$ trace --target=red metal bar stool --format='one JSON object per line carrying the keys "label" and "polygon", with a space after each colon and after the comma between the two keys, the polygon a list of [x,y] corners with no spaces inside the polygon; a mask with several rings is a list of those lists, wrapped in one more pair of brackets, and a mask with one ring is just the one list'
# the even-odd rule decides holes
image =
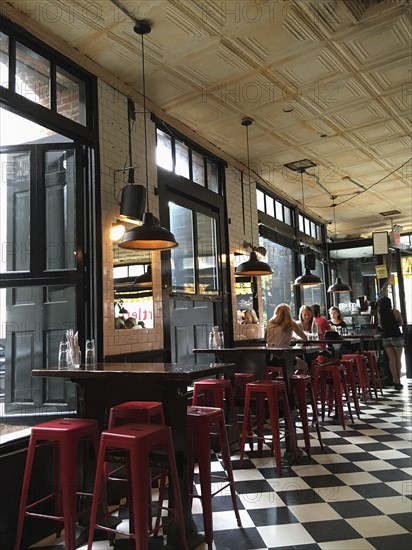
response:
{"label": "red metal bar stool", "polygon": [[377,399],[377,390],[379,390],[383,397],[383,392],[380,374],[376,357],[375,352],[371,350],[372,351],[364,351],[362,355],[365,355],[367,359],[368,370],[369,374],[369,378],[374,388],[375,393]]}
{"label": "red metal bar stool", "polygon": [[[180,491],[170,427],[162,425],[134,423],[119,426],[103,431],[101,435],[90,521],[90,526],[88,542],[88,550],[92,548],[94,533],[96,529],[105,531],[109,533],[119,533],[134,540],[136,550],[147,550],[149,535],[157,532],[159,527],[149,528],[148,511],[150,500],[151,485],[150,462],[150,453],[157,448],[165,449],[168,461],[169,477],[172,483],[174,508],[167,508],[172,513],[171,517],[166,519],[160,527],[164,527],[171,522],[177,521],[182,546],[187,550],[187,545]],[[106,483],[106,477],[104,476],[106,455],[107,451],[126,451],[127,481],[129,489],[129,517],[130,531],[125,533],[98,522],[97,511]]]}
{"label": "red metal bar stool", "polygon": [[358,396],[356,382],[355,364],[354,360],[341,360],[341,364],[345,367],[347,383],[351,391],[353,401],[355,408],[356,414],[360,420],[360,409]]}
{"label": "red metal bar stool", "polygon": [[355,367],[356,383],[361,392],[363,402],[366,404],[367,402],[367,391],[372,399],[372,394],[369,381],[369,377],[367,371],[367,362],[366,357],[362,354],[356,353],[354,354],[344,354],[341,356],[341,360],[351,360],[351,359],[355,361]]}
{"label": "red metal bar stool", "polygon": [[[190,496],[200,498],[202,504],[205,535],[208,550],[212,550],[213,534],[212,505],[212,497],[229,487],[230,489],[233,507],[239,527],[241,523],[237,502],[227,435],[223,410],[220,408],[189,406],[187,410],[187,422],[193,444],[189,450],[188,466],[189,490]],[[210,435],[213,427],[217,428],[223,465],[226,473],[222,475],[211,474],[211,444]],[[195,457],[198,464],[201,490],[201,496],[193,494],[193,474]],[[212,493],[212,478],[215,483],[219,482],[219,488]]]}
{"label": "red metal bar stool", "polygon": [[237,413],[234,400],[234,395],[230,379],[206,379],[194,382],[194,387],[192,405],[197,406],[207,406],[221,408],[225,412],[226,427],[232,427],[237,441],[240,439],[239,427],[237,421]]}
{"label": "red metal bar stool", "polygon": [[320,431],[315,397],[313,391],[312,380],[310,375],[293,375],[291,378],[293,387],[296,397],[296,401],[299,412],[301,422],[304,435],[305,444],[305,448],[309,458],[311,457],[310,444],[309,423],[307,409],[307,395],[309,399],[312,410],[312,425],[315,425],[320,445],[323,451],[323,444]]}
{"label": "red metal bar stool", "polygon": [[244,398],[245,394],[246,384],[255,381],[255,375],[252,373],[234,373],[234,392],[235,398]]}
{"label": "red metal bar stool", "polygon": [[[353,424],[353,420],[347,387],[347,382],[345,372],[345,368],[341,363],[328,365],[324,363],[317,364],[311,363],[312,376],[317,380],[317,387],[320,387],[320,398],[322,414],[322,421],[325,417],[325,407],[327,401],[329,406],[329,414],[331,414],[332,402],[334,402],[339,420],[343,428],[346,429],[345,416],[343,408],[343,393],[345,396],[346,404],[349,416]],[[330,393],[326,396],[327,385],[329,385]]]}
{"label": "red metal bar stool", "polygon": [[109,429],[116,426],[127,423],[137,422],[161,424],[165,424],[163,406],[161,402],[132,401],[128,401],[115,406],[111,407],[109,416],[108,427]]}
{"label": "red metal bar stool", "polygon": [[[282,399],[283,403],[286,425],[285,436],[290,437],[290,444],[292,452],[296,455],[296,443],[294,430],[285,383],[277,380],[271,381],[266,381],[262,380],[246,384],[245,406],[240,449],[240,466],[242,466],[246,441],[254,437],[253,432],[255,432],[258,443],[258,450],[261,451],[265,440],[263,428],[264,422],[265,404],[267,401],[270,422],[271,426],[272,446],[272,450],[275,455],[276,463],[279,474],[282,474],[281,451],[281,442],[279,420],[279,404]],[[256,398],[257,426],[250,431],[251,401]]]}
{"label": "red metal bar stool", "polygon": [[[77,512],[76,501],[77,496],[92,496],[92,494],[78,491],[77,473],[78,465],[77,455],[81,444],[88,442],[92,443],[96,458],[98,453],[99,437],[98,423],[94,420],[71,418],[63,418],[49,421],[32,427],[23,481],[16,536],[15,550],[20,550],[24,519],[28,517],[33,517],[56,520],[60,525],[57,533],[59,537],[62,527],[64,527],[65,550],[75,550],[75,527],[77,519],[88,510]],[[27,505],[32,469],[35,461],[36,445],[41,442],[45,442],[53,446],[54,458],[54,491],[48,495],[39,499]],[[50,499],[55,499],[55,515],[40,514],[32,511],[33,507]]]}

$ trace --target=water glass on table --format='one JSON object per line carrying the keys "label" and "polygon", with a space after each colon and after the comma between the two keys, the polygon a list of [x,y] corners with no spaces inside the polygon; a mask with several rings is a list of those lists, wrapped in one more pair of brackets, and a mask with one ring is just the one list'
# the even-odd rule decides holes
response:
{"label": "water glass on table", "polygon": [[61,370],[66,370],[72,367],[71,355],[68,343],[69,342],[63,341],[59,343],[58,365],[58,369]]}
{"label": "water glass on table", "polygon": [[87,369],[91,369],[95,368],[96,364],[96,356],[95,343],[93,339],[91,339],[86,341],[85,360],[85,368]]}

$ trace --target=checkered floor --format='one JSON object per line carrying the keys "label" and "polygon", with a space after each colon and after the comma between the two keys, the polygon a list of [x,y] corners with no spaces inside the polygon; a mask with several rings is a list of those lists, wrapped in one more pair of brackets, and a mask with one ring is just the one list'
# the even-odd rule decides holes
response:
{"label": "checkered floor", "polygon": [[[265,549],[334,550],[354,549],[405,550],[412,548],[412,434],[411,409],[412,381],[403,378],[404,389],[400,392],[393,389],[384,389],[384,396],[361,405],[361,419],[349,424],[345,431],[330,418],[322,423],[323,452],[313,432],[312,438],[312,459],[302,456],[298,465],[284,468],[282,476],[277,475],[269,448],[265,448],[260,457],[256,451],[248,452],[242,468],[239,467],[239,455],[232,455],[242,528],[238,527],[231,503],[229,491],[213,498],[214,550],[261,550]],[[194,518],[199,530],[204,530],[200,502],[195,498],[193,505]],[[107,550],[111,548],[106,541],[95,541],[92,550]],[[217,472],[222,469],[218,458],[213,459],[213,470]],[[132,548],[119,540],[115,547]],[[303,440],[299,434],[299,446],[304,449]],[[127,520],[119,525],[127,530]],[[126,517],[121,509],[119,519]],[[206,550],[206,545],[201,545],[198,550]],[[87,546],[81,546],[79,550],[85,550]]]}

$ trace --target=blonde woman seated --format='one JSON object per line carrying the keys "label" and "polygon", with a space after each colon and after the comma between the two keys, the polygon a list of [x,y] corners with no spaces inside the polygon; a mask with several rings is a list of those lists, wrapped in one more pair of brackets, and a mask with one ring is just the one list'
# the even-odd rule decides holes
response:
{"label": "blonde woman seated", "polygon": [[259,320],[256,313],[254,309],[248,309],[243,312],[243,319],[242,324],[258,324]]}
{"label": "blonde woman seated", "polygon": [[299,310],[299,318],[296,324],[305,332],[311,333],[317,335],[318,335],[318,326],[314,318],[313,310],[310,306],[306,305],[302,305]]}
{"label": "blonde woman seated", "polygon": [[[290,306],[286,304],[281,304],[276,307],[273,317],[268,322],[265,334],[265,338],[267,345],[277,347],[289,347],[293,333],[296,333],[302,340],[307,341],[308,339],[306,335],[296,322],[292,319]],[[295,365],[299,374],[307,374],[308,366],[305,361],[298,357],[295,357]]]}

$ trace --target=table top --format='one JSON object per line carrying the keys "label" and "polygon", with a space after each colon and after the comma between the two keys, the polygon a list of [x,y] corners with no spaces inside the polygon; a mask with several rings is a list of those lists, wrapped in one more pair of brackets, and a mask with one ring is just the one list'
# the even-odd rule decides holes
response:
{"label": "table top", "polygon": [[172,363],[97,363],[93,370],[85,370],[81,368],[75,368],[63,370],[53,369],[36,369],[32,370],[32,376],[37,377],[48,377],[78,379],[107,379],[126,380],[132,378],[135,380],[154,379],[162,380],[183,381],[190,382],[199,377],[224,373],[229,373],[235,370],[236,364],[230,363],[211,363],[208,365],[180,365]]}
{"label": "table top", "polygon": [[[267,346],[235,346],[237,347],[227,348],[212,349],[206,348],[197,348],[193,349],[193,353],[206,353],[225,354],[229,354],[235,352],[247,352],[270,353],[296,353],[297,349],[300,353],[301,348],[294,346],[283,347]],[[305,345],[305,350],[309,353],[319,351],[320,347],[312,344],[317,342],[306,342],[310,345],[306,346]]]}

